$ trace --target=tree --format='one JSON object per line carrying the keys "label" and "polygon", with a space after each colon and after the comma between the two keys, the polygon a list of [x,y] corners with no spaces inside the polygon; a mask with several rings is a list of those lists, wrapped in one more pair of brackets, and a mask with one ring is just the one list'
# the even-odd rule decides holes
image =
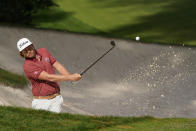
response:
{"label": "tree", "polygon": [[31,23],[32,19],[32,14],[37,12],[39,9],[48,8],[52,6],[57,5],[51,0],[0,0],[0,22],[15,23],[23,24],[27,24]]}

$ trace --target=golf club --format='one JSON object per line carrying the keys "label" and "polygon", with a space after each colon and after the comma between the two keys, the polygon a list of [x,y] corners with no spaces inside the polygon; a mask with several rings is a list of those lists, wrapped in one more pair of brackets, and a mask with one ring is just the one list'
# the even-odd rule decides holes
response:
{"label": "golf club", "polygon": [[112,46],[110,49],[101,56],[94,62],[90,65],[80,74],[81,76],[85,73],[94,65],[107,54],[115,47],[115,43],[116,42],[112,41],[110,43]]}

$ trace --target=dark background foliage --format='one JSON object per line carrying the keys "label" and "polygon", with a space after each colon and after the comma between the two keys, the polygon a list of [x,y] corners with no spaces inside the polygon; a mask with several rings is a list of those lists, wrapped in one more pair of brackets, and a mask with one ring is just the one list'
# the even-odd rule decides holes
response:
{"label": "dark background foliage", "polygon": [[0,22],[3,23],[9,23],[26,24],[30,24],[32,20],[32,14],[39,10],[40,9],[48,8],[55,5],[55,3],[51,0],[0,0]]}

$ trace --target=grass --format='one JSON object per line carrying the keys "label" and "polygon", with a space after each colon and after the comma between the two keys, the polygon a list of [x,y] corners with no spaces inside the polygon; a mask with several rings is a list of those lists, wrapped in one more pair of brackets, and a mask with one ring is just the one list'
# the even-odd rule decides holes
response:
{"label": "grass", "polygon": [[9,72],[5,70],[0,68],[0,83],[5,85],[8,86],[14,87],[17,88],[21,88],[25,87],[28,83],[28,80],[24,77],[26,76],[23,76]]}
{"label": "grass", "polygon": [[57,114],[45,111],[28,109],[26,108],[20,108],[12,107],[0,106],[0,130],[27,130],[25,131],[34,130],[55,131],[59,130],[72,131],[125,131],[180,131],[192,131],[196,130],[196,119],[174,118],[168,118],[160,119],[146,116],[144,117],[119,117],[105,116],[101,117],[95,116],[73,115],[74,114],[63,113]]}
{"label": "grass", "polygon": [[33,16],[33,23],[34,27],[60,30],[64,30],[72,32],[76,32],[92,34],[128,39],[135,39],[136,36],[140,36],[143,42],[150,42],[170,44],[175,44],[196,45],[196,32],[195,28],[196,24],[196,19],[195,15],[196,9],[195,7],[196,1],[192,0],[180,0],[176,1],[166,0],[105,0],[53,0],[60,6],[56,7],[53,7],[48,10],[41,10]]}

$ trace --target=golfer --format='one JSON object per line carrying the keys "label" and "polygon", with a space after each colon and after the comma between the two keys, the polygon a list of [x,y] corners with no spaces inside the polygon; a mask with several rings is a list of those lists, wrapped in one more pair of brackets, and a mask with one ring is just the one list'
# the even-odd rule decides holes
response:
{"label": "golfer", "polygon": [[[17,43],[17,47],[22,57],[25,58],[24,66],[23,66],[25,74],[30,81],[32,85],[32,93],[33,95],[32,108],[37,109],[46,110],[58,113],[61,112],[61,107],[63,103],[63,99],[61,95],[60,94],[60,88],[58,83],[56,82],[65,81],[77,81],[81,79],[81,75],[76,73],[77,74],[69,74],[65,67],[62,66],[50,53],[46,48],[41,48],[36,50],[34,46],[30,40],[26,38],[21,38]],[[54,69],[55,68],[59,73],[60,74],[55,74]]]}

